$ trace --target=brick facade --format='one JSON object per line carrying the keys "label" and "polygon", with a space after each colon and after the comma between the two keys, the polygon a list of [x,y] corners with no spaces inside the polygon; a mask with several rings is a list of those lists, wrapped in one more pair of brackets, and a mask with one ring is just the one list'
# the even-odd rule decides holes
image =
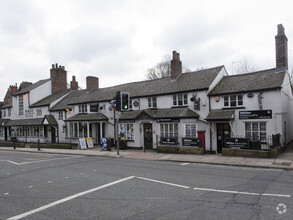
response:
{"label": "brick facade", "polygon": [[276,68],[279,69],[288,69],[288,53],[287,42],[288,42],[287,38],[285,34],[284,28],[282,24],[279,24],[278,27],[278,32],[276,36],[275,35],[276,53]]}
{"label": "brick facade", "polygon": [[182,72],[182,63],[180,59],[180,54],[175,51],[173,51],[173,57],[171,61],[171,79],[176,79]]}
{"label": "brick facade", "polygon": [[50,71],[50,77],[52,84],[52,94],[54,94],[54,93],[62,90],[66,90],[67,88],[67,71],[66,71],[64,66],[58,66],[58,64],[54,65],[55,64],[52,64],[52,68]]}
{"label": "brick facade", "polygon": [[91,76],[87,76],[86,79],[86,88],[87,90],[94,89],[98,89],[99,87],[99,78],[97,77]]}

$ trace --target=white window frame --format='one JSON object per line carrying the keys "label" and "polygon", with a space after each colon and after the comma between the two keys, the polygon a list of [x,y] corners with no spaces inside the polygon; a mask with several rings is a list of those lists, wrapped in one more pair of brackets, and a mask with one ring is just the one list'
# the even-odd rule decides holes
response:
{"label": "white window frame", "polygon": [[261,121],[258,121],[254,122],[245,122],[245,136],[246,138],[250,138],[252,140],[259,140],[263,143],[267,143],[267,126],[266,122]]}
{"label": "white window frame", "polygon": [[59,111],[58,114],[58,118],[59,120],[63,120],[63,111]]}
{"label": "white window frame", "polygon": [[161,137],[168,137],[172,138],[174,137],[178,137],[178,123],[160,123],[160,133]]}
{"label": "white window frame", "polygon": [[8,108],[7,111],[7,116],[10,117],[11,115],[11,108]]}
{"label": "white window frame", "polygon": [[195,123],[188,123],[184,125],[185,129],[185,137],[188,138],[197,138],[197,131],[196,129],[197,127]]}
{"label": "white window frame", "polygon": [[39,108],[37,109],[36,110],[36,115],[38,116],[42,116],[42,110],[43,109]]}
{"label": "white window frame", "polygon": [[148,108],[157,108],[157,97],[149,97],[148,100]]}
{"label": "white window frame", "polygon": [[184,106],[188,105],[188,94],[186,93],[182,93],[180,94],[176,94],[172,96],[173,104],[172,102],[173,106]]}
{"label": "white window frame", "polygon": [[88,111],[87,105],[82,104],[84,105],[79,105],[79,113],[87,113]]}
{"label": "white window frame", "polygon": [[[243,95],[241,94],[234,94],[232,95],[225,95],[224,98],[224,104],[223,102],[224,107],[229,108],[242,107],[244,106]],[[235,105],[233,104],[235,101]]]}
{"label": "white window frame", "polygon": [[132,123],[122,123],[120,124],[119,125],[119,134],[122,133],[124,134],[124,137],[121,137],[121,139],[125,138],[127,140],[133,140],[134,136],[134,132],[133,125]]}
{"label": "white window frame", "polygon": [[24,105],[23,101],[24,99],[23,95],[19,95],[18,97],[19,111],[19,115],[24,115]]}

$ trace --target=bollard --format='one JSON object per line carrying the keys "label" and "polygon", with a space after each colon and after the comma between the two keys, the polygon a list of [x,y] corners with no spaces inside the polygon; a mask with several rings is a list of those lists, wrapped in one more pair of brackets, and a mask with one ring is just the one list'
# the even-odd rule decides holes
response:
{"label": "bollard", "polygon": [[38,149],[40,152],[40,140],[38,138]]}
{"label": "bollard", "polygon": [[13,144],[15,150],[16,148],[16,140],[14,138],[14,146]]}

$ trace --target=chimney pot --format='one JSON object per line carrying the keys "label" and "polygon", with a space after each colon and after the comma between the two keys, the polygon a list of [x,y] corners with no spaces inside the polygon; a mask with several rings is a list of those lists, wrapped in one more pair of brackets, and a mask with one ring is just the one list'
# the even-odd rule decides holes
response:
{"label": "chimney pot", "polygon": [[171,61],[171,79],[176,79],[182,72],[182,63],[180,59],[180,54],[175,51],[173,51],[173,57]]}

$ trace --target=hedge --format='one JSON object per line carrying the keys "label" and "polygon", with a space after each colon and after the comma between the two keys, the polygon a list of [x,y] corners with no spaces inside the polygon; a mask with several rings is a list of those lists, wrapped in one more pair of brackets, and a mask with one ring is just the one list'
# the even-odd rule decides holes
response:
{"label": "hedge", "polygon": [[157,146],[157,153],[165,153],[182,154],[204,154],[204,150],[203,148],[191,147],[173,146]]}

